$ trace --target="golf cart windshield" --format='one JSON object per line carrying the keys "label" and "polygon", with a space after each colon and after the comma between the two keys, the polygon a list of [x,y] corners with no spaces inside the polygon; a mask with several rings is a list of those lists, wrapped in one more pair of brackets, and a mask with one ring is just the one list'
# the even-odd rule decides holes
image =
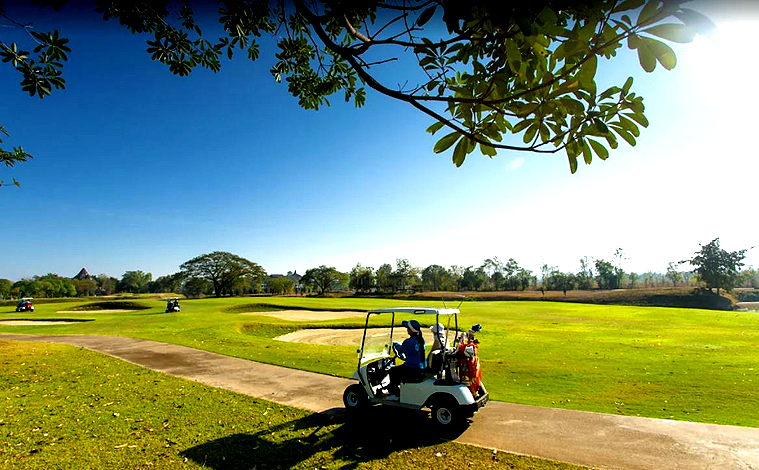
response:
{"label": "golf cart windshield", "polygon": [[398,335],[401,331],[405,337],[405,329],[397,325],[393,328],[383,327],[378,328],[372,327],[372,323],[377,326],[381,324],[387,325],[386,321],[389,317],[385,314],[391,315],[390,324],[395,326],[395,318],[400,315],[407,316],[429,315],[428,323],[440,322],[444,325],[449,344],[453,342],[458,328],[456,315],[459,309],[446,309],[399,307],[400,308],[379,309],[368,312],[359,360],[360,365],[385,357],[393,356],[392,350],[393,334]]}
{"label": "golf cart windshield", "polygon": [[360,360],[360,364],[373,361],[383,357],[389,357],[391,341],[390,328],[367,328],[365,332],[364,346],[362,352]]}

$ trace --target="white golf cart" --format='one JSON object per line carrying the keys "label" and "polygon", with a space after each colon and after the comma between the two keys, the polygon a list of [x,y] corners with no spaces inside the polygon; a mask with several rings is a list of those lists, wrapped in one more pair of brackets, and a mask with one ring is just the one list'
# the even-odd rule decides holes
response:
{"label": "white golf cart", "polygon": [[[440,428],[449,429],[463,422],[488,402],[488,395],[477,374],[476,383],[459,373],[465,361],[475,359],[461,353],[465,348],[461,346],[467,335],[459,336],[457,309],[415,308],[404,307],[373,310],[368,312],[361,346],[358,352],[359,357],[357,370],[351,377],[359,381],[345,389],[343,398],[347,413],[372,403],[414,409],[430,408],[433,420]],[[389,372],[395,364],[396,357],[393,351],[393,335],[400,339],[405,338],[405,329],[395,325],[396,313],[405,318],[410,316],[426,326],[442,324],[445,328],[445,345],[452,345],[430,354],[431,344],[427,345],[427,368],[417,380],[402,382],[400,386],[400,396],[388,395]],[[384,325],[379,329],[370,327],[370,319],[377,326]],[[391,328],[386,327],[389,318]]]}
{"label": "white golf cart", "polygon": [[165,309],[165,313],[173,313],[180,312],[179,298],[178,297],[175,297],[167,299],[167,304]]}

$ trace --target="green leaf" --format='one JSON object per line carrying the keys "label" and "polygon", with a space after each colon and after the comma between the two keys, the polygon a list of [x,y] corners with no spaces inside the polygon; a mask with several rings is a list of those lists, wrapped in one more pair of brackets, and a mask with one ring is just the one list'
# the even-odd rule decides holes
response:
{"label": "green leaf", "polygon": [[582,139],[581,142],[582,142],[581,146],[584,162],[587,164],[591,164],[592,160],[592,154],[589,146],[586,140]]}
{"label": "green leaf", "polygon": [[633,113],[623,113],[623,115],[633,120],[639,124],[640,125],[647,128],[649,124],[649,122],[645,116],[641,114]]}
{"label": "green leaf", "polygon": [[619,118],[621,125],[636,137],[640,137],[640,131],[637,126],[634,122],[620,115]]}
{"label": "green leaf", "polygon": [[585,86],[589,86],[593,81],[596,73],[597,65],[597,57],[593,54],[581,67],[579,73],[578,71],[577,77],[581,83]]}
{"label": "green leaf", "polygon": [[514,40],[508,40],[506,43],[506,55],[509,66],[512,72],[516,73],[519,71],[519,67],[522,61],[522,57],[517,45]]}
{"label": "green leaf", "polygon": [[523,141],[526,145],[527,144],[532,141],[536,134],[539,128],[539,123],[537,123],[533,121],[533,124],[528,128],[523,137]]}
{"label": "green leaf", "polygon": [[424,26],[432,17],[437,7],[437,5],[433,5],[435,6],[430,7],[423,11],[421,15],[418,17],[417,22],[416,21],[418,27]]}
{"label": "green leaf", "polygon": [[695,29],[697,33],[707,36],[710,36],[718,32],[718,28],[712,20],[698,12],[685,8],[681,8],[680,11],[676,12],[675,16],[687,25]]}
{"label": "green leaf", "polygon": [[587,139],[590,144],[590,145],[598,156],[603,160],[607,159],[609,155],[608,151],[603,145],[598,142],[591,139]]}
{"label": "green leaf", "polygon": [[628,94],[630,89],[633,84],[633,77],[628,77],[622,89],[623,96]]}
{"label": "green leaf", "polygon": [[462,165],[466,157],[468,144],[466,138],[461,138],[457,144],[454,150],[452,158],[453,163],[458,167]]}
{"label": "green leaf", "polygon": [[577,162],[577,156],[573,155],[568,152],[567,153],[567,154],[570,166],[570,170],[573,175],[577,170],[578,163]]}
{"label": "green leaf", "polygon": [[656,66],[656,57],[653,52],[653,51],[646,47],[642,46],[642,40],[638,40],[639,47],[637,47],[639,62],[641,66],[645,71],[649,73],[654,71]]}
{"label": "green leaf", "polygon": [[618,148],[618,142],[616,138],[612,132],[609,132],[605,137],[611,148],[614,149]]}
{"label": "green leaf", "polygon": [[636,142],[634,136],[626,129],[621,126],[613,124],[610,124],[610,127],[631,146],[635,146]]}
{"label": "green leaf", "polygon": [[660,0],[649,0],[643,8],[640,13],[636,22],[636,26],[642,26],[646,24],[653,18],[657,11],[657,9],[660,3]]}
{"label": "green leaf", "polygon": [[696,33],[694,29],[683,24],[671,23],[654,26],[650,28],[643,30],[643,32],[668,40],[679,43],[689,43],[693,41]]}
{"label": "green leaf", "polygon": [[531,120],[525,119],[516,124],[511,131],[515,134],[517,134],[528,127],[529,125],[533,123],[533,120]]}
{"label": "green leaf", "polygon": [[441,129],[444,125],[443,123],[438,121],[434,123],[426,129],[426,133],[427,132],[434,135],[437,131]]}
{"label": "green leaf", "polygon": [[440,153],[445,151],[451,146],[463,135],[458,132],[452,132],[439,140],[435,145],[433,149],[434,153]]}
{"label": "green leaf", "polygon": [[644,4],[645,0],[625,0],[618,5],[613,9],[612,13],[617,13],[630,10],[634,10],[640,7]]}
{"label": "green leaf", "polygon": [[481,153],[492,158],[492,157],[496,156],[497,153],[495,148],[491,146],[480,143],[480,145],[479,143]]}
{"label": "green leaf", "polygon": [[547,125],[543,124],[541,124],[539,130],[539,134],[542,142],[547,142],[550,138],[550,130]]}

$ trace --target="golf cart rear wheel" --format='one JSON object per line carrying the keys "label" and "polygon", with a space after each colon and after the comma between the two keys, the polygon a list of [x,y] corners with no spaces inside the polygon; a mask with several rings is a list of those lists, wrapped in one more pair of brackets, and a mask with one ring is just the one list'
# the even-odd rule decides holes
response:
{"label": "golf cart rear wheel", "polygon": [[444,400],[437,403],[431,407],[431,416],[436,426],[447,429],[454,427],[462,421],[463,415],[459,405],[453,400]]}
{"label": "golf cart rear wheel", "polygon": [[354,384],[345,389],[343,400],[346,410],[352,410],[364,407],[368,402],[368,397],[363,387],[359,384]]}

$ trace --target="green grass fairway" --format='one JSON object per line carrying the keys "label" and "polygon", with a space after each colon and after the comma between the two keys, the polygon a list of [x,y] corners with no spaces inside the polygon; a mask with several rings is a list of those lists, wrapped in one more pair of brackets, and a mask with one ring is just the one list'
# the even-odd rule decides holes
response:
{"label": "green grass fairway", "polygon": [[[569,470],[581,467],[456,444],[430,438],[427,417],[394,416],[378,413],[368,416],[374,423],[348,424],[342,421],[157,373],[90,351],[58,344],[8,342],[0,340],[0,469],[166,469],[189,468],[231,469],[348,468],[384,470],[388,468],[493,468],[527,470]],[[411,426],[397,426],[402,419]]]}
{"label": "green grass fairway", "polygon": [[[648,307],[590,305],[547,302],[480,302],[467,302],[461,306],[463,326],[482,323],[480,351],[484,380],[493,400],[591,411],[759,427],[759,317],[756,313]],[[33,314],[12,313],[12,307],[0,308],[0,320],[22,318],[76,318],[96,321],[69,325],[43,326],[0,326],[0,332],[119,335],[174,343],[269,363],[347,377],[356,365],[355,348],[347,346],[332,347],[275,341],[271,338],[303,327],[362,327],[363,318],[317,322],[292,322],[240,313],[240,305],[259,303],[323,309],[366,309],[422,303],[391,300],[278,297],[189,300],[183,301],[181,314],[163,314],[164,301],[144,299],[138,301],[154,308],[148,310],[110,313],[92,311],[54,313],[58,310],[70,310],[78,304],[39,304]],[[439,302],[423,302],[427,305],[442,306]],[[250,308],[264,312],[272,307]]]}

